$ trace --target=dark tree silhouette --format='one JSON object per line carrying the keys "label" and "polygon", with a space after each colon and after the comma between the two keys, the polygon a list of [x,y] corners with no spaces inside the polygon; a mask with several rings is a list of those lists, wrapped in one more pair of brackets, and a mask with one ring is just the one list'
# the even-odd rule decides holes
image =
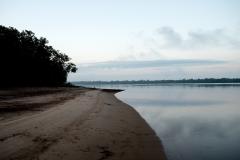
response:
{"label": "dark tree silhouette", "polygon": [[70,62],[70,58],[66,55],[57,50],[55,50],[52,46],[48,45],[48,40],[42,37],[38,39],[32,31],[25,30],[20,32],[16,29],[12,27],[5,27],[0,25],[0,87],[23,86],[55,86],[64,85],[66,82],[68,73],[72,72],[76,72],[77,68],[74,64]]}

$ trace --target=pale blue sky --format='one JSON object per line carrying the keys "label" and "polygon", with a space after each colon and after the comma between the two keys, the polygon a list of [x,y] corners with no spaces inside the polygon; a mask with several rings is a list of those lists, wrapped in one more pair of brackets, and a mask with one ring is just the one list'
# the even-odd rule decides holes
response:
{"label": "pale blue sky", "polygon": [[[89,0],[85,1],[81,0],[33,0],[0,0],[0,24],[6,26],[12,26],[20,30],[26,29],[31,30],[38,36],[42,36],[47,38],[52,46],[69,55],[75,63],[79,64],[109,61],[136,61],[140,63],[145,60],[163,60],[180,60],[184,59],[197,60],[213,60],[228,61],[219,67],[220,64],[207,64],[207,66],[202,65],[196,68],[196,66],[188,68],[182,66],[180,73],[179,68],[171,68],[171,64],[169,70],[174,71],[167,77],[177,79],[186,76],[190,77],[207,76],[215,77],[228,76],[240,76],[240,68],[238,59],[240,58],[240,1],[238,0],[134,0]],[[90,73],[81,69],[80,68],[79,73],[70,76],[70,80],[118,79],[115,74],[109,70],[107,75],[99,76],[93,71]],[[159,68],[161,72],[148,68],[142,68],[135,77],[140,77],[136,79],[166,79],[160,66],[158,65],[154,68]],[[127,68],[122,71],[121,79],[135,79],[132,76],[132,69]],[[213,69],[207,72],[204,67]],[[152,71],[154,76],[147,76]],[[208,72],[213,72],[217,74],[209,74]]]}

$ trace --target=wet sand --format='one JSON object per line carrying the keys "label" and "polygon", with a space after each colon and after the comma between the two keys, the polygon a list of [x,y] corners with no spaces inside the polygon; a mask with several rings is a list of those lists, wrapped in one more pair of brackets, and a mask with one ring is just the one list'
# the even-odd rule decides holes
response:
{"label": "wet sand", "polygon": [[21,88],[17,91],[8,90],[0,91],[0,160],[21,159],[39,159],[58,160],[60,159],[77,160],[81,159],[86,160],[103,160],[107,159],[116,160],[162,160],[166,159],[163,148],[160,141],[154,132],[136,111],[130,106],[117,99],[113,94],[118,91],[108,90],[95,90],[80,88],[59,88],[51,90],[45,88],[33,95],[34,89],[23,89],[28,92],[24,92]]}

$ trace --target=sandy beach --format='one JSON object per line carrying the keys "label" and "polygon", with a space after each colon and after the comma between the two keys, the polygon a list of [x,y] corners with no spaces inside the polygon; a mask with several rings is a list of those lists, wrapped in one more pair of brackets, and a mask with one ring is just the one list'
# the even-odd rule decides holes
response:
{"label": "sandy beach", "polygon": [[70,160],[103,160],[107,159],[112,160],[165,160],[166,158],[163,147],[159,139],[154,132],[140,115],[130,106],[117,99],[114,95],[117,91],[111,90],[99,90],[83,88],[57,88],[51,89],[45,88],[37,89],[23,89],[19,88],[14,90],[0,90],[0,159],[5,160],[22,159],[27,160],[31,159],[42,160],[57,160],[61,159]]}

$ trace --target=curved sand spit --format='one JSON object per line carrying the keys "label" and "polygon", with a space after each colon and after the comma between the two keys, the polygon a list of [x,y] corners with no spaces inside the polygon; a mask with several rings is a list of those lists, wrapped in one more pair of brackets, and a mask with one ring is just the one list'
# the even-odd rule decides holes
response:
{"label": "curved sand spit", "polygon": [[[80,92],[76,92],[77,89],[72,89],[76,91],[65,91],[75,93],[76,96],[64,101],[64,103],[57,103],[52,107],[46,107],[41,111],[29,111],[26,114],[22,113],[14,118],[2,118],[0,121],[0,159],[3,160],[17,159],[58,160],[62,159],[67,160],[103,160],[107,159],[112,160],[166,160],[162,145],[160,141],[154,132],[135,110],[130,106],[120,101],[114,96],[114,92],[97,90],[86,90]],[[19,102],[30,103],[30,101],[49,101],[50,98],[57,100],[59,92],[55,94],[33,96],[14,99],[14,103]],[[7,103],[10,99],[0,100],[0,107]],[[6,113],[0,113],[4,115]]]}

